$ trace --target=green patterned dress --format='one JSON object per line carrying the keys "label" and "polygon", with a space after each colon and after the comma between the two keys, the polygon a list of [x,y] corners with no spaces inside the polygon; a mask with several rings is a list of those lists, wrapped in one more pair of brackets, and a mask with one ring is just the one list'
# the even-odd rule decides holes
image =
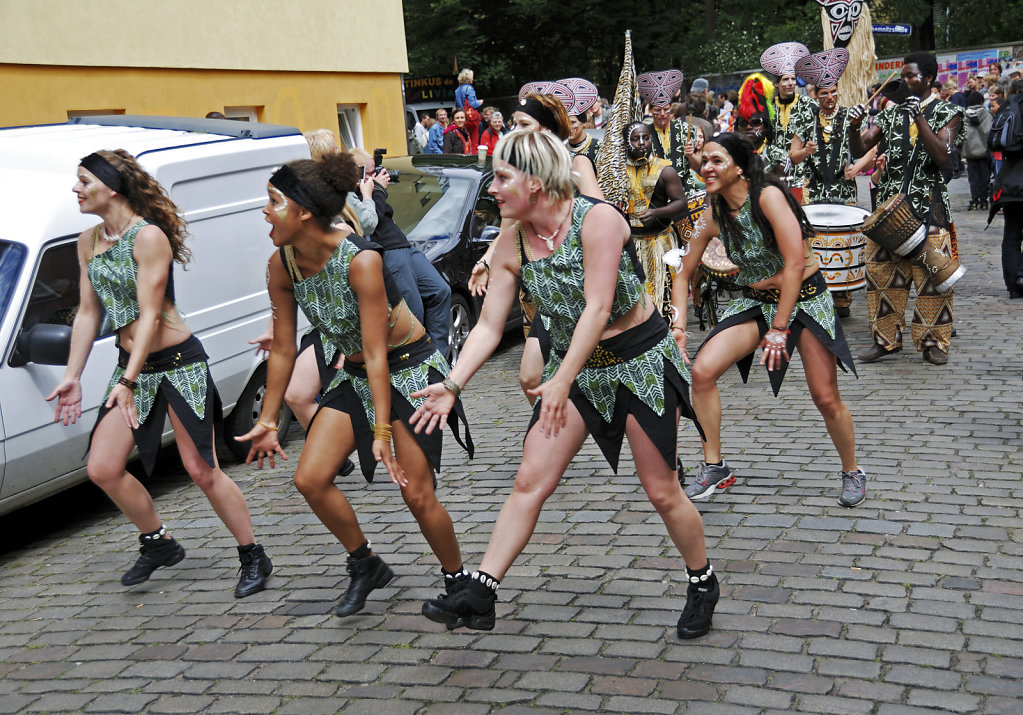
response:
{"label": "green patterned dress", "polygon": [[830,124],[819,121],[818,113],[802,118],[794,133],[805,142],[814,141],[817,145],[817,152],[810,155],[798,165],[806,179],[804,203],[811,204],[827,203],[851,205],[857,202],[857,189],[855,179],[845,179],[844,174],[845,167],[852,163],[852,154],[849,143],[847,109],[839,106]]}
{"label": "green patterned dress", "polygon": [[[150,354],[136,380],[138,387],[133,396],[140,426],[133,432],[146,472],[152,472],[169,404],[180,418],[208,465],[214,466],[212,436],[214,423],[220,419],[220,400],[210,376],[206,355],[197,337],[191,336],[184,342]],[[137,296],[138,267],[133,254],[134,242],[139,230],[149,224],[144,219],[132,226],[109,250],[96,254],[95,246],[99,225],[93,230],[92,255],[88,264],[88,278],[116,331],[138,319],[140,312]],[[110,379],[103,399],[103,403],[124,374],[130,355],[119,346],[119,361]],[[172,266],[168,266],[169,277],[166,296],[173,300]],[[109,410],[101,406],[97,426]]]}
{"label": "green patterned dress", "polygon": [[[782,157],[782,164],[787,159],[791,144],[797,127],[812,122],[819,108],[818,103],[813,99],[797,93],[787,110],[783,110],[784,105],[775,97],[775,110],[774,131],[775,137],[772,143],[772,157]],[[793,166],[791,175],[793,179],[805,179],[805,163]]]}
{"label": "green patterned dress", "polygon": [[[664,322],[656,312],[644,324],[600,342],[576,377],[569,395],[611,466],[616,471],[627,415],[633,414],[660,449],[667,463],[675,467],[676,408],[681,407],[683,415],[696,422],[689,401],[690,375],[676,343],[671,337]],[[525,261],[521,268],[521,280],[533,297],[550,335],[552,351],[543,371],[542,382],[548,382],[560,367],[585,306],[583,260],[581,231],[584,218],[597,201],[578,196],[573,203],[571,226],[562,243],[550,256]],[[631,242],[621,256],[608,325],[625,315],[639,302],[646,299],[643,282],[636,272],[637,258]],[[533,423],[539,418],[540,401],[534,408]]]}
{"label": "green patterned dress", "polygon": [[[362,336],[358,297],[349,281],[351,262],[361,250],[380,250],[378,245],[356,236],[349,236],[341,241],[323,268],[315,275],[305,278],[292,275],[295,300],[311,323],[321,334],[325,349],[329,346],[346,355],[362,352]],[[423,403],[423,398],[413,398],[411,394],[444,379],[450,371],[448,363],[427,336],[415,342],[390,349],[388,360],[391,389],[391,420],[401,420],[407,424],[412,414]],[[371,481],[377,463],[371,454],[372,428],[376,421],[374,401],[364,366],[347,360],[325,388],[319,409],[327,407],[347,413],[351,416],[364,477]],[[435,430],[433,435],[413,434],[436,470],[440,468],[442,430]],[[457,439],[472,455],[472,444],[465,426],[465,441],[459,436],[457,419],[466,424],[460,400],[448,420]],[[404,300],[388,271],[384,269],[382,273],[387,293],[389,311]]]}
{"label": "green patterned dress", "polygon": [[[800,299],[796,303],[788,320],[789,333],[787,344],[790,357],[793,353],[802,330],[807,329],[836,356],[843,368],[855,370],[841,327],[836,319],[832,297],[819,271],[802,282]],[[739,229],[735,236],[727,227],[721,226],[721,238],[729,258],[739,269],[738,275],[732,279],[737,285],[747,287],[778,274],[785,266],[784,259],[776,246],[768,246],[761,228],[754,219],[749,196],[735,218]],[[757,322],[762,337],[773,323],[777,313],[777,301],[766,300],[750,292],[730,301],[717,325],[707,337],[705,344],[715,335],[730,327],[753,320]],[[783,361],[782,368],[768,372],[776,396],[784,378],[787,362]],[[738,366],[745,383],[747,379],[755,350],[739,361]]]}

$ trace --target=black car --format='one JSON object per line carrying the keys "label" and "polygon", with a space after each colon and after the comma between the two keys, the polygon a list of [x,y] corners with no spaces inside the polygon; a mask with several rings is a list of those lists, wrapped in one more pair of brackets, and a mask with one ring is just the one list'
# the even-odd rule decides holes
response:
{"label": "black car", "polygon": [[[493,177],[490,157],[481,165],[475,157],[428,154],[384,160],[384,167],[391,171],[398,171],[398,180],[388,187],[388,203],[394,208],[394,220],[412,243],[428,257],[450,286],[452,293],[448,359],[453,365],[457,360],[466,337],[478,318],[483,299],[471,296],[467,286],[472,268],[498,234],[500,219],[498,204],[487,192]],[[517,300],[505,330],[522,325]]]}

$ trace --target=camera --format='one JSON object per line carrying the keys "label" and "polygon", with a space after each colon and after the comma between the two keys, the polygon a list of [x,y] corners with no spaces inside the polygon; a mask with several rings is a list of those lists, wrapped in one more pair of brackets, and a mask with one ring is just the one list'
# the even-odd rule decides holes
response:
{"label": "camera", "polygon": [[[382,163],[385,155],[387,154],[387,148],[376,148],[373,153],[374,163],[378,172],[383,169]],[[400,179],[400,172],[397,170],[385,170],[389,177],[391,183],[399,183]]]}

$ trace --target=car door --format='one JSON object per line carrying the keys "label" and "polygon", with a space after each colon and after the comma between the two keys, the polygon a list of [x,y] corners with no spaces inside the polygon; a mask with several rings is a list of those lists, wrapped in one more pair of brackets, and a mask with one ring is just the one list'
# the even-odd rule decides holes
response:
{"label": "car door", "polygon": [[[6,359],[0,367],[0,394],[3,400],[4,450],[5,465],[3,482],[0,488],[0,503],[32,491],[55,492],[73,482],[85,479],[85,456],[90,432],[116,359],[114,336],[105,328],[95,343],[81,381],[83,393],[82,416],[75,425],[66,426],[54,422],[55,404],[45,399],[63,378],[66,369],[64,365],[20,364],[15,344],[4,346]],[[38,324],[70,326],[77,311],[79,299],[79,272],[75,237],[66,237],[44,247],[35,266],[30,290],[17,307],[22,315],[17,328],[12,334],[12,344],[25,331]]]}

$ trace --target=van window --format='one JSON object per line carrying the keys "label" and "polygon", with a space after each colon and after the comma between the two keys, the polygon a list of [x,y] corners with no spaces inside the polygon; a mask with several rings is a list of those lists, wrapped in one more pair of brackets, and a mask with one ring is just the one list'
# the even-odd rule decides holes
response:
{"label": "van window", "polygon": [[27,250],[22,244],[0,241],[0,323],[5,316],[13,294]]}
{"label": "van window", "polygon": [[[71,326],[76,315],[79,303],[79,269],[76,240],[72,239],[65,242],[49,246],[43,253],[31,291],[21,328],[26,330],[39,323]],[[103,337],[112,333],[110,322],[104,317],[98,337]]]}

